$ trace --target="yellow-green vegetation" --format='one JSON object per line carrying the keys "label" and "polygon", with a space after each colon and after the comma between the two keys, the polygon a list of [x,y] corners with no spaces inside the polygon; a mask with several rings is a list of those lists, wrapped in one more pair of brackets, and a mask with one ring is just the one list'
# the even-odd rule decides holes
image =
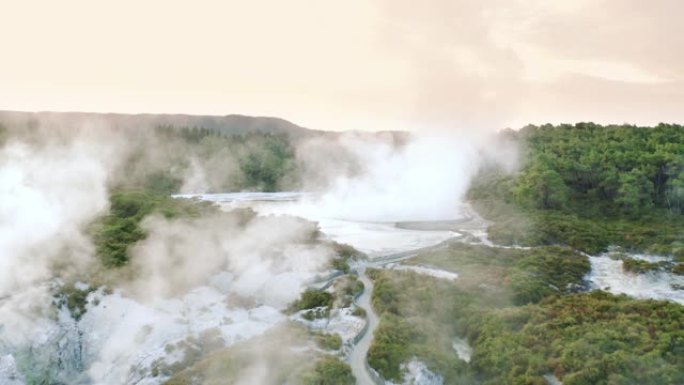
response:
{"label": "yellow-green vegetation", "polygon": [[482,384],[545,384],[542,375],[553,373],[566,385],[620,385],[635,384],[648,385],[684,383],[684,306],[664,301],[637,300],[600,292],[559,297],[550,297],[538,304],[514,308],[507,308],[474,315],[468,320],[468,338],[473,345],[472,368],[484,380]]}
{"label": "yellow-green vegetation", "polygon": [[331,245],[336,254],[342,258],[355,260],[363,256],[363,254],[350,245],[336,242],[331,242]]}
{"label": "yellow-green vegetation", "polygon": [[332,286],[337,298],[335,305],[338,307],[350,307],[354,298],[355,297],[363,292],[364,286],[362,282],[354,275],[346,275],[336,279]]}
{"label": "yellow-green vegetation", "polygon": [[522,209],[510,215],[500,215],[489,212],[484,208],[488,203],[480,201],[474,205],[484,216],[496,222],[488,228],[489,239],[498,244],[507,245],[534,246],[563,244],[588,253],[594,254],[604,251],[611,245],[620,245],[631,251],[668,255],[674,253],[684,241],[684,216],[646,217],[637,220],[623,217],[588,218],[569,212],[554,210],[538,210]]}
{"label": "yellow-green vegetation", "polygon": [[522,257],[514,263],[508,274],[510,282],[510,288],[513,294],[513,299],[516,304],[534,303],[550,295],[565,294],[581,291],[584,287],[583,277],[592,269],[586,257],[570,249],[558,247],[543,247],[524,252]]}
{"label": "yellow-green vegetation", "polygon": [[[432,370],[444,376],[445,384],[547,384],[544,375],[553,373],[566,384],[680,384],[684,373],[684,307],[675,303],[631,299],[598,292],[589,294],[576,292],[583,287],[582,277],[590,270],[587,259],[567,248],[546,247],[530,250],[504,249],[458,244],[453,244],[444,249],[423,253],[409,263],[427,264],[459,273],[459,278],[453,281],[435,278],[408,271],[388,270],[373,270],[369,274],[374,281],[373,306],[382,318],[368,356],[369,364],[388,380],[401,381],[400,365],[415,357],[423,362]],[[466,337],[474,350],[470,366],[459,359],[451,346],[455,337]]]}
{"label": "yellow-green vegetation", "polygon": [[566,247],[552,246],[540,247],[528,250],[495,248],[483,246],[454,243],[444,249],[425,253],[409,261],[416,264],[425,263],[459,273],[459,278],[455,281],[456,286],[472,290],[485,289],[482,293],[492,292],[492,297],[487,300],[503,305],[509,303],[521,304],[537,302],[548,295],[573,293],[581,290],[585,287],[583,278],[590,270],[590,264],[586,257]]}
{"label": "yellow-green vegetation", "polygon": [[131,190],[116,190],[110,196],[110,209],[108,213],[97,220],[90,226],[99,259],[105,267],[120,267],[125,265],[130,261],[129,248],[135,243],[145,238],[146,234],[140,225],[143,218],[154,213],[168,218],[185,217],[196,217],[215,211],[215,207],[209,203],[195,200],[174,199],[168,196],[160,194],[150,190],[135,189]]}
{"label": "yellow-green vegetation", "polygon": [[669,264],[666,262],[662,262],[656,263],[638,259],[632,258],[623,258],[623,270],[633,273],[639,274],[660,270],[666,267]]}
{"label": "yellow-green vegetation", "polygon": [[565,244],[585,252],[594,253],[605,250],[609,245],[620,245],[629,250],[663,254],[676,254],[684,244],[684,132],[683,126],[662,124],[654,127],[616,126],[601,126],[590,123],[580,123],[575,125],[545,126],[529,126],[517,132],[507,131],[502,134],[522,147],[523,168],[517,173],[510,176],[495,168],[486,169],[475,179],[469,195],[482,215],[496,222],[489,230],[490,239],[500,244],[536,245]]}
{"label": "yellow-green vegetation", "polygon": [[302,293],[300,297],[291,304],[286,310],[286,312],[291,314],[299,311],[306,310],[303,316],[306,319],[323,318],[328,316],[334,301],[334,296],[329,291],[314,289],[307,289]]}
{"label": "yellow-green vegetation", "polygon": [[331,268],[345,274],[349,272],[349,265],[347,259],[340,257],[336,257],[331,260]]}
{"label": "yellow-green vegetation", "polygon": [[334,357],[326,356],[317,361],[312,371],[304,374],[302,380],[302,385],[352,385],[356,383],[356,381],[348,364],[345,363]]}
{"label": "yellow-green vegetation", "polygon": [[363,254],[351,246],[346,244],[342,244],[337,242],[332,241],[328,243],[335,253],[335,257],[331,261],[331,268],[339,271],[345,274],[350,271],[349,264],[349,260],[356,260],[360,258]]}
{"label": "yellow-green vegetation", "polygon": [[[285,324],[269,331],[263,335],[227,348],[218,349],[204,356],[190,365],[182,366],[166,381],[164,385],[186,385],[195,384],[212,385],[240,383],[256,383],[264,385],[298,384],[313,385],[354,385],[354,379],[347,364],[334,357],[317,353],[311,349],[308,333],[300,327],[290,324]],[[160,371],[158,375],[169,375]]]}
{"label": "yellow-green vegetation", "polygon": [[373,342],[368,353],[368,359],[369,365],[381,374],[384,379],[402,382],[403,374],[400,368],[400,364],[409,361],[413,355],[420,355],[418,351],[423,345],[427,338],[414,324],[399,316],[390,313],[388,314],[383,314],[380,325],[375,331]]}
{"label": "yellow-green vegetation", "polygon": [[342,340],[340,336],[336,334],[332,334],[316,332],[312,333],[315,343],[321,348],[327,350],[339,350],[342,345]]}
{"label": "yellow-green vegetation", "polygon": [[73,318],[79,320],[86,311],[87,299],[88,295],[96,289],[89,286],[80,289],[74,282],[69,284],[66,284],[60,287],[58,292],[54,295],[56,307],[66,306]]}
{"label": "yellow-green vegetation", "polygon": [[[368,353],[368,362],[383,378],[401,383],[402,375],[400,365],[407,362],[414,356],[425,362],[430,369],[443,375],[447,384],[467,383],[467,365],[457,360],[451,345],[451,339],[459,334],[461,323],[472,303],[478,299],[466,291],[459,288],[449,281],[429,278],[409,271],[383,270],[376,270],[369,273],[374,281],[373,307],[380,316],[380,323],[374,334],[374,338]],[[497,295],[485,290],[482,299],[489,298],[497,300]],[[488,303],[483,299],[482,304]]]}
{"label": "yellow-green vegetation", "polygon": [[682,275],[684,275],[684,263],[678,263],[673,266],[671,271],[675,274]]}
{"label": "yellow-green vegetation", "polygon": [[667,260],[656,262],[650,262],[645,260],[624,256],[620,258],[623,262],[622,267],[624,271],[636,274],[642,274],[655,271],[669,272],[680,275],[684,275],[684,263],[679,263]]}

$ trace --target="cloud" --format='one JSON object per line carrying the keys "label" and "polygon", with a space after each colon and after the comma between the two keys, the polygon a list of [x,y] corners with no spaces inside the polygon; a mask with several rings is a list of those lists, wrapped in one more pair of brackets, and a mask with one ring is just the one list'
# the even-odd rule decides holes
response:
{"label": "cloud", "polygon": [[355,133],[343,134],[335,138],[314,138],[309,142],[302,143],[297,152],[302,169],[306,170],[303,176],[304,186],[320,193],[299,209],[311,216],[362,221],[451,220],[459,218],[464,198],[473,176],[485,162],[497,162],[509,170],[517,168],[517,149],[515,145],[498,140],[491,134],[472,129],[458,131],[440,130],[407,136],[401,135],[367,135]]}
{"label": "cloud", "polygon": [[268,306],[282,307],[297,297],[303,288],[305,283],[326,267],[333,253],[327,246],[313,242],[317,229],[315,223],[289,216],[258,216],[244,223],[244,213],[221,213],[201,218],[169,220],[155,216],[146,219],[143,226],[148,232],[148,237],[136,245],[132,252],[133,266],[140,278],[132,283],[132,293],[138,297],[153,299],[181,294],[194,287],[207,284],[218,272],[223,272],[221,286],[235,295],[253,299]]}
{"label": "cloud", "polygon": [[[570,121],[591,120],[605,122],[616,118],[592,107],[603,101],[581,90],[559,87],[577,75],[594,77],[605,92],[622,87],[618,83],[648,83],[623,95],[632,107],[619,120],[650,125],[661,107],[643,97],[640,90],[682,103],[684,28],[678,19],[684,7],[679,0],[657,0],[645,6],[637,0],[509,0],[426,0],[419,4],[405,0],[388,0],[331,2],[291,1],[223,2],[203,1],[198,5],[124,1],[108,5],[106,13],[86,1],[74,0],[71,6],[39,4],[44,13],[36,15],[37,2],[20,3],[7,10],[7,22],[0,26],[4,60],[0,64],[0,108],[142,112],[239,113],[282,116],[314,128],[383,130],[392,129],[422,130],[433,126],[495,128],[526,122],[557,121],[556,113]],[[681,110],[663,112],[666,120],[684,120]],[[174,31],[154,23],[186,25],[183,30]],[[127,20],[127,30],[121,30],[114,20]],[[575,106],[571,114],[566,112],[566,99]],[[156,16],[161,5],[166,16],[163,21]]]}

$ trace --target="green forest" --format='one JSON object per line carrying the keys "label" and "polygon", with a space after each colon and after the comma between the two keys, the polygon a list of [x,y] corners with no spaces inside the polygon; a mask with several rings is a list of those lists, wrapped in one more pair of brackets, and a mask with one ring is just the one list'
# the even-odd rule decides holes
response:
{"label": "green forest", "polygon": [[[235,161],[240,172],[228,175],[215,186],[210,186],[219,191],[263,191],[270,192],[294,188],[297,181],[296,165],[294,159],[294,149],[293,138],[286,134],[265,133],[257,132],[238,134],[198,127],[183,127],[159,126],[155,129],[159,138],[166,141],[180,140],[183,151],[196,157],[205,163],[209,163],[218,157],[226,157],[226,162],[230,160]],[[177,192],[180,185],[179,175],[167,174],[168,178],[178,180],[177,184],[170,184],[168,192]],[[173,164],[169,164],[166,171],[173,169]],[[217,166],[217,170],[210,170],[219,173],[221,168]]]}
{"label": "green forest", "polygon": [[590,253],[604,251],[610,245],[622,246],[629,250],[684,256],[684,139],[684,126],[662,124],[655,127],[617,126],[602,126],[590,123],[579,123],[575,125],[560,125],[528,126],[518,131],[508,130],[500,134],[520,146],[522,167],[518,172],[507,174],[498,167],[486,167],[475,180],[468,195],[482,214],[496,223],[489,230],[491,239],[502,244],[536,245],[547,244],[565,244]]}

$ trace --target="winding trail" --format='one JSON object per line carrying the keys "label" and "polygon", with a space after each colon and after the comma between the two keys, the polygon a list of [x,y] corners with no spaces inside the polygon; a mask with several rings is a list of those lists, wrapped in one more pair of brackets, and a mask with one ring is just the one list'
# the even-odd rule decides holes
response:
{"label": "winding trail", "polygon": [[366,320],[367,324],[363,336],[355,345],[349,356],[349,363],[358,384],[366,385],[383,384],[382,380],[373,374],[367,364],[367,354],[374,336],[374,332],[379,323],[379,318],[372,308],[371,299],[373,284],[369,277],[365,273],[365,267],[358,271],[359,275],[359,279],[364,285],[364,290],[360,297],[355,301],[356,305],[362,308],[366,311]]}
{"label": "winding trail", "polygon": [[364,309],[366,316],[367,324],[362,332],[362,336],[353,347],[348,358],[348,362],[356,379],[358,385],[384,385],[385,381],[368,365],[367,356],[374,337],[374,333],[379,323],[379,318],[373,309],[372,302],[373,283],[366,273],[366,268],[381,268],[385,265],[408,259],[425,252],[446,247],[452,242],[461,241],[472,235],[468,230],[479,230],[487,227],[487,223],[469,207],[466,206],[463,219],[451,221],[423,222],[404,222],[395,224],[395,227],[425,230],[448,230],[453,231],[455,235],[447,240],[434,245],[379,257],[360,263],[355,269],[359,279],[364,285],[364,291],[355,301],[356,305]]}

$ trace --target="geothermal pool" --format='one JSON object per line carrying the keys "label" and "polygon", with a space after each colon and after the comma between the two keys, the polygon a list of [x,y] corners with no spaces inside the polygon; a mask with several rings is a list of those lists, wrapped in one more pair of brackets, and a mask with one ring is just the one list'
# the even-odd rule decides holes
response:
{"label": "geothermal pool", "polygon": [[[340,243],[348,244],[367,255],[371,260],[389,255],[423,248],[438,244],[461,234],[451,230],[415,230],[399,228],[391,221],[378,222],[362,221],[341,217],[328,217],[325,210],[320,210],[314,200],[315,196],[309,193],[285,192],[277,193],[246,193],[182,195],[176,197],[195,198],[215,202],[225,209],[244,207],[249,207],[264,215],[271,215],[287,214],[301,217],[318,223],[320,230],[327,238]],[[454,213],[452,220],[461,219],[461,213]]]}

